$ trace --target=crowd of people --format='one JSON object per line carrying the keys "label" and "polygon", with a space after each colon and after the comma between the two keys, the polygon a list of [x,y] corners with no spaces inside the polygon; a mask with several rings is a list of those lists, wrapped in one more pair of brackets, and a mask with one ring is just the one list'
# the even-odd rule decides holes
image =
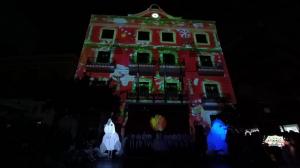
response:
{"label": "crowd of people", "polygon": [[159,152],[166,153],[173,153],[173,154],[187,151],[191,151],[193,148],[193,143],[191,135],[187,134],[177,134],[175,133],[171,134],[167,134],[156,132],[158,133],[149,134],[151,133],[131,134],[126,136],[125,141],[124,151],[128,154],[150,154]]}
{"label": "crowd of people", "polygon": [[[99,149],[103,134],[99,133],[99,129],[80,131],[87,132],[86,135],[80,134],[79,116],[70,114],[58,116],[52,127],[42,122],[27,119],[21,116],[11,120],[6,118],[0,117],[0,129],[2,136],[0,146],[3,154],[4,164],[13,167],[41,167],[50,168],[54,167],[58,168],[77,167],[92,167],[94,162],[99,160]],[[263,143],[266,133],[255,132],[250,135],[246,135],[237,129],[228,129],[226,140],[228,144],[228,157],[232,164],[236,164],[239,167],[260,167],[264,165],[268,167],[282,167],[286,166],[295,167],[300,167],[300,150],[299,146],[300,134],[295,132],[285,132],[280,134],[285,138],[285,143],[283,147],[269,146]],[[120,137],[125,155],[152,156],[157,153],[180,155],[187,155],[187,152],[199,151],[204,156],[207,148],[206,136],[207,132],[200,127],[196,129],[196,138],[188,134],[168,133],[160,132],[128,134],[124,138]],[[70,125],[66,125],[65,121],[69,121]],[[70,129],[61,129],[60,127],[67,127]]]}

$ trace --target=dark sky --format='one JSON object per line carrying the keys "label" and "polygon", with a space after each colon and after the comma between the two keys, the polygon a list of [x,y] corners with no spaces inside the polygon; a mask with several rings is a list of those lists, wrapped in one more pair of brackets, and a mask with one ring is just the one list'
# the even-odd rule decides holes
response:
{"label": "dark sky", "polygon": [[220,1],[212,0],[208,1],[186,0],[163,0],[159,1],[139,0],[83,0],[75,1],[51,0],[29,1],[21,1],[11,0],[4,5],[1,11],[1,47],[2,53],[0,57],[26,56],[44,54],[53,54],[72,53],[79,56],[88,22],[91,14],[126,15],[129,13],[136,13],[145,10],[150,4],[155,3],[159,4],[166,12],[174,16],[180,16],[187,19],[215,20],[217,23],[218,32],[229,69],[238,98],[268,101],[274,104],[281,103],[283,108],[293,106],[300,102],[300,68],[300,52],[299,47],[300,31],[300,4],[286,1],[275,2],[245,1]]}
{"label": "dark sky", "polygon": [[142,11],[148,7],[151,3],[156,2],[169,14],[186,18],[206,20],[216,20],[223,47],[228,48],[234,47],[242,41],[251,45],[253,49],[254,41],[258,46],[257,41],[263,41],[267,40],[277,43],[279,37],[281,43],[292,40],[290,48],[297,47],[295,41],[300,34],[296,32],[299,27],[296,23],[299,22],[300,17],[299,13],[300,5],[293,3],[284,1],[284,2],[272,4],[270,3],[263,4],[259,2],[251,1],[246,2],[224,1],[219,2],[214,0],[210,1],[196,2],[192,0],[163,0],[159,1],[139,0],[106,0],[108,1],[101,0],[69,1],[59,0],[21,1],[11,0],[5,5],[5,9],[1,10],[2,24],[1,39],[5,42],[7,47],[18,45],[18,51],[21,55],[24,52],[34,53],[45,52],[77,52],[80,50],[85,31],[91,14],[127,15],[129,13],[136,13]]}

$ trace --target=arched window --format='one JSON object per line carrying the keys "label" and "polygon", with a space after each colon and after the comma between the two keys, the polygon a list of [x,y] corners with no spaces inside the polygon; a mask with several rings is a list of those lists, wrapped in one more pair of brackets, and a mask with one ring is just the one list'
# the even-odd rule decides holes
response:
{"label": "arched window", "polygon": [[133,62],[136,64],[151,64],[152,62],[152,52],[149,50],[139,49],[141,50],[137,50],[134,54],[133,58]]}
{"label": "arched window", "polygon": [[163,65],[178,65],[178,55],[176,51],[160,51],[160,64]]}
{"label": "arched window", "polygon": [[177,96],[181,90],[181,84],[178,78],[166,77],[165,82],[165,92],[167,96]]}
{"label": "arched window", "polygon": [[[152,91],[152,79],[147,78],[143,77],[140,77],[136,83],[135,82],[132,89],[133,93],[139,92],[139,96],[142,97],[148,97],[149,95]],[[140,90],[137,90],[138,89]]]}

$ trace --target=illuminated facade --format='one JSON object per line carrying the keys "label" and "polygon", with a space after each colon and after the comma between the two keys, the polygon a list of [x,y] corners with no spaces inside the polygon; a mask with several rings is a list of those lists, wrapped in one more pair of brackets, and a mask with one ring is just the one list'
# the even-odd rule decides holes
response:
{"label": "illuminated facade", "polygon": [[225,61],[218,37],[215,22],[211,21],[189,20],[171,16],[156,5],[151,5],[148,9],[140,13],[123,16],[92,15],[90,21],[80,58],[75,78],[81,80],[88,77],[90,84],[108,85],[114,88],[116,94],[120,96],[120,107],[118,112],[119,124],[126,125],[127,118],[128,104],[148,104],[152,105],[157,104],[185,104],[191,109],[185,112],[189,114],[189,119],[190,127],[193,128],[194,124],[201,124],[206,127],[210,127],[210,116],[216,114],[220,111],[220,105],[226,103],[235,104],[236,102],[230,78],[227,69]]}

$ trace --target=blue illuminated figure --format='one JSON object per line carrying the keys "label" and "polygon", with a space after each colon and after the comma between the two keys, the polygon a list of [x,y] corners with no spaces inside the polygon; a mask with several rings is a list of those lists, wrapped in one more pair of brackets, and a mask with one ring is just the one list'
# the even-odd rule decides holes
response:
{"label": "blue illuminated figure", "polygon": [[226,137],[227,131],[227,126],[219,119],[215,119],[217,120],[214,120],[210,131],[207,137],[208,150],[208,154],[214,154],[212,153],[224,155],[227,154],[228,150],[227,149]]}

